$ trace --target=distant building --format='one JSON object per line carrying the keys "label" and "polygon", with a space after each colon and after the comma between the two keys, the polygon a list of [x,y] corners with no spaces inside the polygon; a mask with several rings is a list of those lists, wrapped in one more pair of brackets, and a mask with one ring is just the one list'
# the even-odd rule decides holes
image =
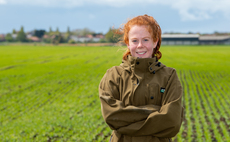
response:
{"label": "distant building", "polygon": [[201,45],[209,45],[218,44],[222,44],[229,45],[230,43],[230,36],[226,35],[221,35],[217,36],[215,35],[208,35],[206,36],[201,36],[199,37],[199,41]]}
{"label": "distant building", "polygon": [[5,41],[5,35],[1,34],[0,35],[0,41]]}
{"label": "distant building", "polygon": [[35,36],[26,37],[28,38],[28,39],[34,42],[40,42],[41,40],[41,39]]}
{"label": "distant building", "polygon": [[198,45],[199,43],[199,34],[162,34],[162,43],[160,44],[165,45]]}
{"label": "distant building", "polygon": [[74,35],[70,36],[70,39],[74,40],[76,42],[84,42],[82,43],[87,42],[99,42],[101,38],[102,40],[104,37],[104,35],[100,34],[90,34],[86,36],[76,36]]}
{"label": "distant building", "polygon": [[230,45],[230,36],[228,35],[208,35],[190,34],[162,34],[162,45],[217,45],[221,44],[226,45]]}
{"label": "distant building", "polygon": [[42,39],[43,38],[45,38],[46,39],[50,37],[47,35],[43,35]]}
{"label": "distant building", "polygon": [[91,38],[87,37],[79,36],[72,35],[71,37],[70,35],[70,39],[74,40],[76,42],[89,42]]}
{"label": "distant building", "polygon": [[95,34],[92,40],[95,42],[99,42],[100,40],[105,38],[106,37],[102,34]]}
{"label": "distant building", "polygon": [[12,34],[12,37],[15,41],[17,37],[17,34]]}
{"label": "distant building", "polygon": [[30,33],[27,33],[26,36],[26,38],[30,39],[30,38],[34,36]]}

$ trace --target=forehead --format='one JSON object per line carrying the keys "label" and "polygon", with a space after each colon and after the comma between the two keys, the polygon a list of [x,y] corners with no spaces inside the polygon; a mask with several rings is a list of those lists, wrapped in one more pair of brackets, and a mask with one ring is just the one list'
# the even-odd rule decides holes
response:
{"label": "forehead", "polygon": [[133,38],[144,37],[151,37],[151,36],[147,29],[147,26],[143,25],[138,26],[140,25],[134,25],[132,26],[131,27],[129,33],[129,38]]}

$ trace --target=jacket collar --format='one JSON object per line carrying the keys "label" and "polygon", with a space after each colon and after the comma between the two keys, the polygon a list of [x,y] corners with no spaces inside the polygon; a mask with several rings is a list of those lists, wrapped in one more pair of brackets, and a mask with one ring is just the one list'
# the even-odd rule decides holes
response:
{"label": "jacket collar", "polygon": [[140,58],[134,57],[130,55],[129,54],[127,60],[123,60],[121,64],[119,65],[121,66],[126,70],[129,72],[141,72],[143,73],[149,71],[147,72],[153,73],[155,74],[158,70],[166,66],[162,64],[162,63],[158,61],[156,57],[150,58]]}

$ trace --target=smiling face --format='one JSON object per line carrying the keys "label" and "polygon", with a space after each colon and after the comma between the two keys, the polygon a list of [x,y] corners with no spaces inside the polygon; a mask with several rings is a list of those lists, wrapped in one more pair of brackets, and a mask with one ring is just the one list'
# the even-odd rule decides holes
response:
{"label": "smiling face", "polygon": [[135,25],[133,26],[132,26],[128,34],[129,40],[129,44],[127,44],[127,48],[128,47],[130,51],[132,56],[142,58],[152,58],[153,51],[157,44],[157,41],[155,42],[154,43],[151,35],[148,31],[146,27],[147,26],[141,25],[142,26]]}

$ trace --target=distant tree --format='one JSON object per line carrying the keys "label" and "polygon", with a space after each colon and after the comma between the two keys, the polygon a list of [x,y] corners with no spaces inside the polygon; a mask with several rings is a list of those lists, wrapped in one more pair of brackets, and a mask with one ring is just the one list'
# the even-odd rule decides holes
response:
{"label": "distant tree", "polygon": [[59,34],[59,28],[57,26],[56,33],[57,34]]}
{"label": "distant tree", "polygon": [[13,38],[11,34],[9,33],[5,36],[5,40],[9,42],[12,42],[13,40]]}
{"label": "distant tree", "polygon": [[120,39],[121,37],[122,36],[116,33],[117,29],[112,29],[111,27],[107,33],[106,32],[105,38],[106,38],[108,42],[115,43],[117,43]]}
{"label": "distant tree", "polygon": [[56,45],[60,44],[58,43],[63,43],[64,41],[64,40],[63,36],[59,33],[59,34],[52,35],[52,38],[51,43],[55,44]]}
{"label": "distant tree", "polygon": [[228,35],[227,31],[226,33],[224,32],[220,32],[216,31],[215,30],[214,35]]}
{"label": "distant tree", "polygon": [[218,31],[214,31],[214,34],[218,35],[220,33]]}
{"label": "distant tree", "polygon": [[13,28],[12,34],[16,34],[16,30],[14,29]]}
{"label": "distant tree", "polygon": [[77,43],[72,39],[71,39],[67,42],[70,44],[72,44]]}
{"label": "distant tree", "polygon": [[42,41],[46,43],[51,43],[52,41],[53,40],[49,37],[45,37],[47,38],[42,38]]}
{"label": "distant tree", "polygon": [[34,36],[38,37],[39,38],[43,37],[43,35],[44,35],[46,31],[44,30],[35,30],[34,32]]}
{"label": "distant tree", "polygon": [[52,33],[53,32],[51,26],[49,29],[49,33]]}
{"label": "distant tree", "polygon": [[24,32],[24,29],[22,25],[21,29],[17,34],[17,38],[16,39],[21,42],[25,42],[27,40],[26,35]]}
{"label": "distant tree", "polygon": [[67,33],[70,33],[70,29],[68,25],[67,29]]}
{"label": "distant tree", "polygon": [[93,32],[87,28],[84,28],[82,31],[82,36],[85,36],[89,34],[92,34]]}
{"label": "distant tree", "polygon": [[102,37],[99,41],[99,43],[106,43],[107,41],[103,38]]}
{"label": "distant tree", "polygon": [[69,41],[71,34],[70,29],[71,28],[67,27],[67,31],[65,35],[65,40],[66,42]]}
{"label": "distant tree", "polygon": [[24,32],[24,27],[22,25],[20,31],[23,32]]}

